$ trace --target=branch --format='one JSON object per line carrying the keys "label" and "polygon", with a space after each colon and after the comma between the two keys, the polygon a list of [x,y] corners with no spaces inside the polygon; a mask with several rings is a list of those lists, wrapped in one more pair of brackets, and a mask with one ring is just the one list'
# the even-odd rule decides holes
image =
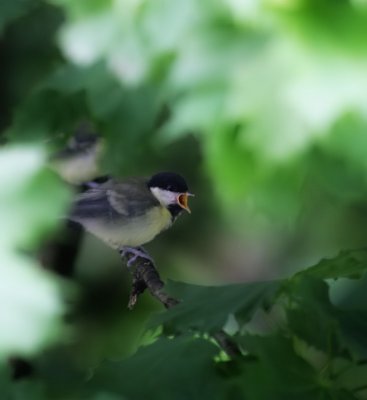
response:
{"label": "branch", "polygon": [[[135,306],[139,295],[143,293],[147,288],[151,294],[167,308],[177,305],[179,301],[171,297],[163,291],[164,285],[153,263],[153,262],[141,257],[137,257],[136,260],[130,268],[129,266],[129,270],[132,275],[132,287],[128,304],[128,308],[131,309]],[[131,254],[127,254],[124,258],[128,261],[133,257]]]}
{"label": "branch", "polygon": [[231,339],[229,335],[222,330],[221,330],[211,335],[216,341],[219,346],[223,349],[228,356],[232,358],[236,358],[242,355],[242,354],[237,344]]}
{"label": "branch", "polygon": [[[149,292],[168,309],[180,303],[180,301],[169,296],[164,290],[164,284],[153,262],[141,257],[136,257],[136,259],[131,267],[129,267],[129,270],[132,275],[132,286],[129,299],[128,306],[130,310],[134,307],[140,294],[142,294],[147,288]],[[236,358],[242,354],[236,343],[222,330],[220,330],[212,335],[218,344],[226,353],[230,358]],[[131,254],[127,254],[122,257],[128,261],[133,257]]]}

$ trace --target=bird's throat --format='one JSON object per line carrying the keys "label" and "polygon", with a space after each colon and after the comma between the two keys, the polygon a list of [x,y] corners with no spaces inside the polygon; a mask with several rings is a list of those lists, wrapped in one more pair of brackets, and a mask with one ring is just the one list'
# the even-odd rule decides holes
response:
{"label": "bird's throat", "polygon": [[168,206],[169,213],[170,212],[171,213],[172,221],[174,221],[182,211],[182,208],[177,204],[172,204]]}

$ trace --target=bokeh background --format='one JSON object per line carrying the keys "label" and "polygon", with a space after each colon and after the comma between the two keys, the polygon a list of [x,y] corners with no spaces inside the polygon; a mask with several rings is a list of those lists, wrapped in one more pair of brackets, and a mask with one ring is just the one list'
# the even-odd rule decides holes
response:
{"label": "bokeh background", "polygon": [[[163,278],[204,285],[259,281],[285,277],[343,249],[365,248],[367,228],[367,3],[363,0],[89,0],[2,0],[0,7],[0,122],[2,146],[0,150],[1,213],[0,234],[0,304],[0,360],[16,355],[31,357],[52,350],[60,368],[55,378],[67,381],[71,358],[74,366],[93,366],[102,359],[130,354],[143,339],[141,335],[148,317],[160,307],[146,295],[133,313],[126,311],[130,278],[118,256],[93,237],[84,235],[69,279],[40,267],[39,254],[49,241],[61,243],[70,240],[62,219],[78,189],[63,182],[49,165],[50,154],[62,149],[83,123],[105,141],[100,161],[100,175],[128,176],[147,175],[167,169],[183,174],[196,197],[191,200],[192,214],[181,217],[171,229],[146,246],[156,261]],[[358,289],[348,281],[335,286],[335,297],[341,299]],[[58,264],[70,262],[58,252]],[[44,371],[51,358],[44,356]]]}

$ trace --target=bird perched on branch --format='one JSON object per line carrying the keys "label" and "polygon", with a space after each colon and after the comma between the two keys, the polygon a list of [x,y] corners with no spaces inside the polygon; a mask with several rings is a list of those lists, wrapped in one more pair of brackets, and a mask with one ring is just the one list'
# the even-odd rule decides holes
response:
{"label": "bird perched on branch", "polygon": [[122,254],[126,252],[133,253],[135,257],[139,256],[150,259],[140,246],[152,240],[156,235],[170,227],[177,217],[185,210],[190,213],[190,209],[188,205],[188,197],[193,195],[189,193],[187,184],[183,177],[175,173],[167,172],[161,172],[148,179],[140,178],[132,178],[124,180],[111,179],[102,184],[94,186],[78,196],[74,203],[69,219],[79,223],[88,231]]}

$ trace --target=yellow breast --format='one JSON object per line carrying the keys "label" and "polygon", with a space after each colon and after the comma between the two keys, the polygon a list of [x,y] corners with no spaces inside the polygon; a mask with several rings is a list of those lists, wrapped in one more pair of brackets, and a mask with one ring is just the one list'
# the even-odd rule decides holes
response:
{"label": "yellow breast", "polygon": [[105,222],[101,220],[94,220],[86,221],[84,225],[87,230],[105,242],[110,246],[116,249],[125,246],[130,246],[134,247],[142,245],[150,241],[158,234],[169,227],[172,223],[171,214],[165,207],[158,206],[151,209],[147,214],[132,218],[123,218],[120,222],[115,220],[113,224]]}

